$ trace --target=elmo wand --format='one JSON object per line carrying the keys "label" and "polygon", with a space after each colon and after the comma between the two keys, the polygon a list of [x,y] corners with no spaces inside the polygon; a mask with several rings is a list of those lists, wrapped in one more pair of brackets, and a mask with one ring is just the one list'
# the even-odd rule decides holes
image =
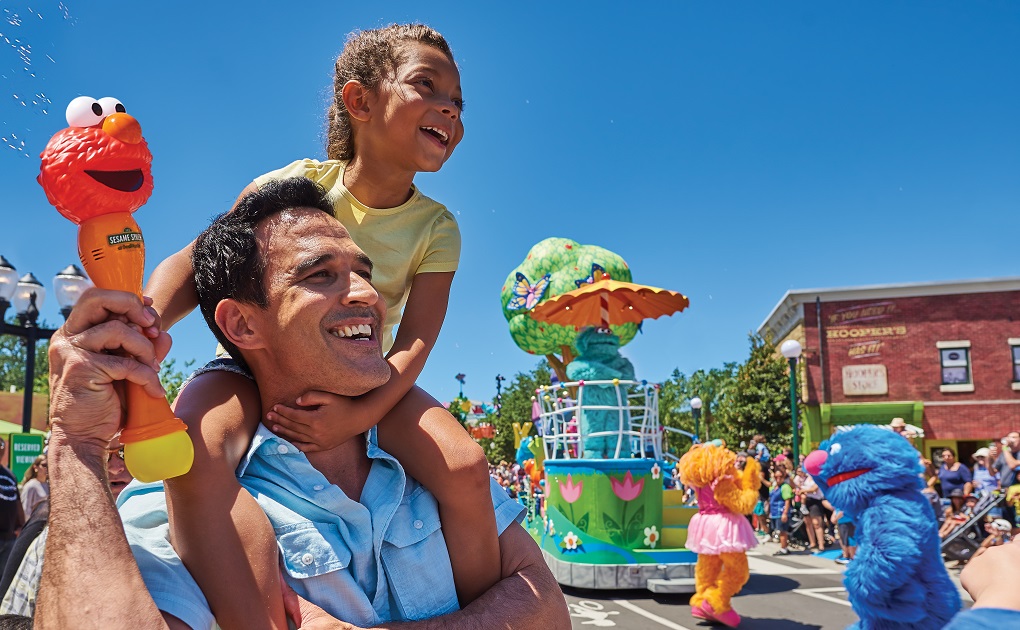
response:
{"label": "elmo wand", "polygon": [[[67,109],[68,127],[52,137],[43,153],[39,180],[49,201],[64,216],[79,225],[78,242],[80,258],[89,276],[97,287],[141,294],[144,269],[144,239],[131,214],[147,201],[152,192],[151,155],[138,122],[117,99],[110,97],[98,99],[83,96],[73,99]],[[194,451],[184,423],[174,416],[165,397],[152,398],[138,385],[126,383],[127,419],[119,440],[125,445],[125,464],[134,477],[146,483],[185,474],[191,467]]]}

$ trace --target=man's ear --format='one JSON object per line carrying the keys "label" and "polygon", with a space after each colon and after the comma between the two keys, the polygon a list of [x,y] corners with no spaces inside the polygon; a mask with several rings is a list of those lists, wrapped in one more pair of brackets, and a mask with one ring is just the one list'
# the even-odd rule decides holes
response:
{"label": "man's ear", "polygon": [[366,121],[370,118],[371,114],[372,97],[373,91],[369,89],[359,82],[351,79],[344,84],[341,95],[345,106],[350,116],[353,120]]}
{"label": "man's ear", "polygon": [[228,340],[240,349],[253,349],[262,347],[262,340],[259,331],[260,327],[252,319],[251,306],[231,299],[224,299],[219,302],[215,311],[215,321],[220,330]]}

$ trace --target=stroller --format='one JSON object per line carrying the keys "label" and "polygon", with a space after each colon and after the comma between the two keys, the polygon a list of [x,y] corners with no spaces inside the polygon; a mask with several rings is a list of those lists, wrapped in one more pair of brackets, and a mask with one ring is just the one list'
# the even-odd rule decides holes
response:
{"label": "stroller", "polygon": [[987,535],[983,527],[987,515],[1003,501],[1003,495],[996,493],[981,496],[968,519],[944,539],[941,543],[941,549],[944,556],[947,560],[956,560],[962,563],[968,561],[979,547],[982,541]]}

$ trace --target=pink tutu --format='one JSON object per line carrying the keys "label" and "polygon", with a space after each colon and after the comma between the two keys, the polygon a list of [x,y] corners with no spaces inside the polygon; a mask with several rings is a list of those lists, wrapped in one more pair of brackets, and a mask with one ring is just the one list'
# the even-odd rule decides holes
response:
{"label": "pink tutu", "polygon": [[701,514],[692,516],[688,529],[686,548],[699,554],[716,555],[735,552],[741,553],[758,546],[758,541],[750,524],[744,516],[728,512]]}

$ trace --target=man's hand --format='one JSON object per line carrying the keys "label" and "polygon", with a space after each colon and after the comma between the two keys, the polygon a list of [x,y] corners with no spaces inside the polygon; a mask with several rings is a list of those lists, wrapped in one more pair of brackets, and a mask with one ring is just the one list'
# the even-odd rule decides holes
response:
{"label": "man's hand", "polygon": [[313,390],[299,396],[294,405],[276,404],[266,416],[265,424],[272,432],[289,441],[303,452],[314,452],[332,449],[369,430],[381,419],[365,412],[365,406],[359,399]]}
{"label": "man's hand", "polygon": [[54,334],[49,345],[50,381],[51,398],[50,412],[54,429],[78,441],[100,445],[104,450],[121,426],[123,405],[114,383],[125,380],[141,385],[152,396],[165,396],[158,374],[158,361],[169,349],[169,336],[159,331],[157,318],[153,310],[134,294],[91,288],[83,294],[62,328]]}
{"label": "man's hand", "polygon": [[975,602],[974,607],[993,607],[1020,610],[1020,598],[1015,595],[1015,585],[1020,576],[1020,544],[1015,542],[988,548],[982,554],[973,556],[960,575],[962,585]]}

